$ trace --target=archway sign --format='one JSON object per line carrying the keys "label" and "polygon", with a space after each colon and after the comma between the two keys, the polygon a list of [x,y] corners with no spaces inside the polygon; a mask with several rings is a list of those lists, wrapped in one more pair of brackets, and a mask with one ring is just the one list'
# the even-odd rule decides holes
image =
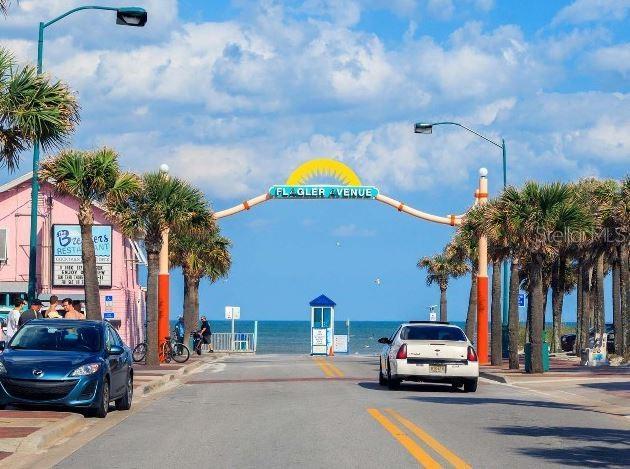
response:
{"label": "archway sign", "polygon": [[[218,220],[248,210],[255,206],[272,199],[302,200],[307,199],[337,200],[341,199],[364,200],[375,200],[395,208],[400,212],[432,222],[454,226],[460,225],[465,215],[456,215],[438,216],[418,210],[381,193],[377,187],[363,184],[355,172],[341,161],[324,158],[307,161],[294,170],[285,183],[271,186],[267,192],[233,207],[213,213],[213,219]],[[482,236],[479,240],[478,250],[477,289],[477,351],[481,365],[488,363],[488,292],[487,239]],[[475,193],[474,205],[486,203],[488,195],[487,169],[483,168],[479,172],[479,185]],[[339,184],[320,184],[314,183],[319,177],[336,180]]]}

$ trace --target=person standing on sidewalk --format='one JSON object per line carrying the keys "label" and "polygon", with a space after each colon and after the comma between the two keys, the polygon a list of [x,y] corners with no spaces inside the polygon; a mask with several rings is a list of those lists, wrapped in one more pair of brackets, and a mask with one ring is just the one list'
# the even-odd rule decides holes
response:
{"label": "person standing on sidewalk", "polygon": [[212,334],[211,329],[206,317],[202,315],[201,320],[200,333],[202,337],[202,344],[209,344],[209,352],[213,352],[211,341],[211,336]]}
{"label": "person standing on sidewalk", "polygon": [[14,307],[9,313],[7,319],[7,340],[10,340],[19,328],[19,321],[22,311],[22,309],[25,303],[23,299],[19,298],[14,302]]}
{"label": "person standing on sidewalk", "polygon": [[49,306],[45,313],[44,312],[44,317],[52,319],[59,319],[63,317],[57,312],[58,301],[58,297],[56,295],[52,295],[50,298],[49,302]]}
{"label": "person standing on sidewalk", "polygon": [[184,319],[183,317],[179,317],[178,321],[175,326],[175,330],[174,330],[176,338],[177,343],[183,343],[184,339],[185,329]]}
{"label": "person standing on sidewalk", "polygon": [[73,302],[70,298],[66,298],[62,301],[62,305],[65,311],[64,319],[85,319],[85,316],[80,312],[75,310]]}
{"label": "person standing on sidewalk", "polygon": [[18,324],[20,327],[30,320],[36,319],[40,319],[43,317],[41,311],[42,307],[42,303],[39,299],[35,299],[31,301],[31,305],[29,309],[23,313],[21,315],[19,319]]}

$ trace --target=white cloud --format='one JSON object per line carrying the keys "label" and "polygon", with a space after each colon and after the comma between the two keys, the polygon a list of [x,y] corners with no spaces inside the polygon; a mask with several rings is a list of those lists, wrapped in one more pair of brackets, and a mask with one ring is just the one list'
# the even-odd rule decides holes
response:
{"label": "white cloud", "polygon": [[354,224],[344,224],[346,225],[341,225],[333,229],[330,233],[334,236],[345,237],[371,237],[375,235],[376,231],[372,229],[366,228],[358,227]]}
{"label": "white cloud", "polygon": [[607,72],[618,72],[622,77],[626,78],[630,77],[630,42],[627,43],[621,44],[613,46],[601,48],[596,50],[589,54],[587,60],[594,69]]}
{"label": "white cloud", "polygon": [[564,23],[575,24],[598,21],[619,21],[625,19],[630,8],[630,3],[626,0],[576,0],[572,4],[561,9],[554,18],[552,24],[557,24]]}

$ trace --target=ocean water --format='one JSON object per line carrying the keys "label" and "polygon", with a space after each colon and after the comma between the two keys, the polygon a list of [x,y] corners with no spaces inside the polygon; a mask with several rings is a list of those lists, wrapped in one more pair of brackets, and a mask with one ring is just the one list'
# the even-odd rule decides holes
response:
{"label": "ocean water", "polygon": [[[310,354],[310,321],[287,321],[259,320],[258,325],[258,334],[257,353],[266,354]],[[382,345],[377,342],[380,337],[390,337],[396,330],[402,321],[355,321],[350,323],[349,354],[374,355],[380,352]],[[231,321],[223,320],[210,320],[212,332],[231,332]],[[238,320],[235,324],[235,332],[254,333],[254,321]],[[335,321],[335,333],[339,335],[347,334],[347,329],[345,321]],[[451,321],[451,323],[465,329],[465,322]],[[173,330],[175,322],[171,321],[171,330]],[[547,323],[546,328],[551,329],[551,324]],[[575,325],[567,322],[565,326]],[[521,327],[525,327],[525,323],[521,323]]]}
{"label": "ocean water", "polygon": [[[310,354],[310,321],[280,321],[260,320],[258,324],[258,332],[257,353],[264,354]],[[382,345],[377,342],[380,337],[390,337],[402,322],[396,321],[356,321],[350,323],[349,354],[355,354],[374,355],[380,352]],[[211,320],[210,325],[213,332],[231,332],[231,322],[226,320],[216,321]],[[235,332],[254,333],[254,321],[239,320],[235,322]],[[335,334],[340,335],[348,334],[345,321],[335,321]],[[452,322],[463,328],[465,323]]]}

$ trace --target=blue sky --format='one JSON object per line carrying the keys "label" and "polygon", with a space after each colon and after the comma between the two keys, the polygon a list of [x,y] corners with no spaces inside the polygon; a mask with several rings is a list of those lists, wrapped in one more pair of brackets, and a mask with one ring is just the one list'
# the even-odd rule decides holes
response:
{"label": "blue sky", "polygon": [[[462,213],[471,202],[479,167],[488,166],[491,192],[500,190],[500,150],[456,128],[440,127],[430,136],[413,135],[413,123],[422,120],[456,120],[497,139],[504,137],[508,145],[509,183],[520,184],[528,179],[569,180],[587,176],[620,177],[628,172],[630,160],[630,53],[629,2],[621,0],[534,1],[450,0],[351,0],[255,1],[138,0],[149,12],[149,23],[142,29],[116,27],[109,13],[83,11],[46,30],[44,69],[76,89],[82,106],[82,122],[71,144],[84,149],[107,144],[119,150],[125,168],[143,172],[167,162],[174,173],[202,187],[216,210],[231,206],[281,183],[300,163],[319,156],[339,159],[354,169],[364,182],[416,208],[437,214]],[[222,231],[233,240],[234,267],[228,280],[201,286],[201,310],[212,318],[221,318],[225,304],[241,305],[243,319],[306,319],[309,300],[324,292],[338,303],[339,318],[386,320],[422,318],[439,297],[437,289],[424,284],[425,275],[416,268],[418,258],[440,251],[453,230],[405,216],[373,201],[273,201],[246,213],[221,221]],[[12,49],[23,62],[36,60],[36,24],[81,3],[73,0],[21,0],[0,23],[0,43]],[[469,279],[453,281],[449,290],[449,317],[457,321],[465,317]],[[178,271],[172,271],[172,316],[179,312],[183,285]],[[574,319],[573,302],[567,302],[566,319]],[[23,172],[27,170],[30,153],[24,154]]]}

